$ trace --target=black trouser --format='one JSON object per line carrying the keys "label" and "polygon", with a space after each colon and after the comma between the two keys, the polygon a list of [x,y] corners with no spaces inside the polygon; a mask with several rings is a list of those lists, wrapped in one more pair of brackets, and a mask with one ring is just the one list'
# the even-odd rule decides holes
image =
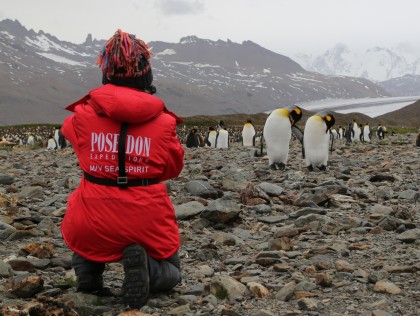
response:
{"label": "black trouser", "polygon": [[[167,259],[159,260],[154,259],[148,256],[149,284],[151,292],[160,292],[169,290],[175,286],[181,281],[180,259],[177,251],[174,255]],[[105,263],[94,262],[86,259],[76,253],[73,253],[72,262],[72,266],[75,271],[76,276],[78,277],[82,274],[95,275],[102,275],[105,268]]]}

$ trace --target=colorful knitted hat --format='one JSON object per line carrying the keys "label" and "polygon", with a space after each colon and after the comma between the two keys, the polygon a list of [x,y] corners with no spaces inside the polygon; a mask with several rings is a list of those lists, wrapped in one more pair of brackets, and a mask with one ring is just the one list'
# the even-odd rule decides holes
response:
{"label": "colorful knitted hat", "polygon": [[153,79],[150,62],[149,61],[152,55],[147,44],[133,35],[122,31],[119,28],[112,37],[107,41],[105,45],[99,53],[96,64],[100,66],[103,74],[102,84],[112,83],[117,85],[128,86],[144,90],[151,86]]}

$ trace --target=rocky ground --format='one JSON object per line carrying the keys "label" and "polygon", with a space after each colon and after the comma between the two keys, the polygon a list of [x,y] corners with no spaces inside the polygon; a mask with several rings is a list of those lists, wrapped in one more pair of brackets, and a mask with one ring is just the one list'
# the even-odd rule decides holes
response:
{"label": "rocky ground", "polygon": [[118,294],[123,277],[122,264],[108,263],[104,276],[109,291],[96,295],[75,292],[75,277],[70,265],[71,253],[64,243],[59,229],[65,210],[67,198],[77,185],[81,175],[72,148],[60,151],[32,150],[0,150],[0,315],[251,315],[256,316],[291,315],[420,315],[420,223],[419,148],[414,146],[415,134],[389,136],[385,141],[374,140],[372,144],[345,144],[341,141],[336,142],[327,171],[308,172],[304,167],[297,141],[293,141],[286,171],[271,171],[266,157],[254,157],[254,149],[244,149],[238,143],[225,150],[204,148],[186,149],[184,170],[179,177],[166,183],[176,210],[182,241],[180,252],[183,268],[183,281],[170,293],[152,295],[141,311],[129,311],[120,302]]}

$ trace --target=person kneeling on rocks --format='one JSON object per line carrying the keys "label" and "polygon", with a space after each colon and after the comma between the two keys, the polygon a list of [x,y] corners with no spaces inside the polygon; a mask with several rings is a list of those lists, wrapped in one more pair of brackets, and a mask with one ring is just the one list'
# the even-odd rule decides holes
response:
{"label": "person kneeling on rocks", "polygon": [[151,54],[146,43],[132,35],[118,30],[106,43],[99,55],[97,62],[103,73],[103,85],[89,92],[85,97],[65,108],[75,113],[65,119],[62,129],[63,134],[73,147],[83,174],[79,187],[69,196],[67,208],[61,227],[63,238],[73,252],[72,263],[77,279],[76,286],[78,291],[87,292],[101,291],[103,287],[103,274],[106,262],[116,262],[122,260],[125,274],[122,289],[123,302],[131,308],[139,308],[147,303],[149,292],[158,292],[170,290],[181,281],[180,260],[178,253],[180,242],[179,232],[174,210],[164,181],[178,176],[183,168],[184,150],[176,134],[176,126],[183,121],[168,110],[161,99],[153,96],[157,89],[152,85],[153,78],[150,62]]}

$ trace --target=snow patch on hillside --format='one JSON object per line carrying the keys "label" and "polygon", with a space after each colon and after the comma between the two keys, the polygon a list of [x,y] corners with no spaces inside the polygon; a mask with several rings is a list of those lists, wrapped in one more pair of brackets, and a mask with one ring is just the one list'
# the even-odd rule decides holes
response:
{"label": "snow patch on hillside", "polygon": [[44,57],[59,63],[63,63],[68,64],[74,66],[79,66],[86,67],[86,65],[82,63],[71,60],[64,57],[49,53],[37,53],[40,55]]}

